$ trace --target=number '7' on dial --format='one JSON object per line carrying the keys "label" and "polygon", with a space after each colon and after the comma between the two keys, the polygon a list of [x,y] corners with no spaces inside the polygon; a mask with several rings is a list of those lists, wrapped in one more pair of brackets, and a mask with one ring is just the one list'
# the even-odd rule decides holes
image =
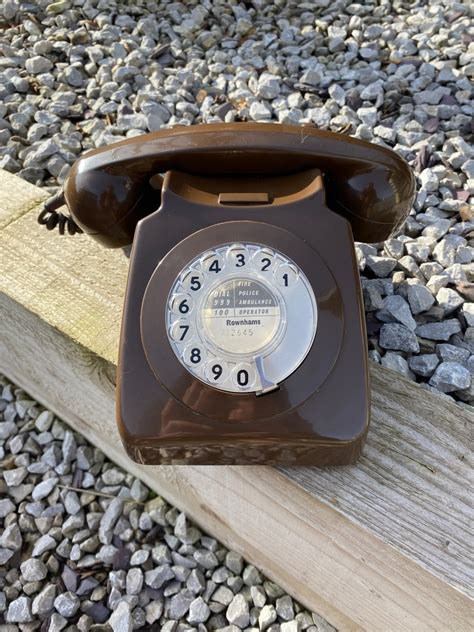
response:
{"label": "number '7' on dial", "polygon": [[170,333],[173,340],[178,342],[182,342],[187,340],[189,336],[190,324],[186,321],[175,321],[172,326]]}

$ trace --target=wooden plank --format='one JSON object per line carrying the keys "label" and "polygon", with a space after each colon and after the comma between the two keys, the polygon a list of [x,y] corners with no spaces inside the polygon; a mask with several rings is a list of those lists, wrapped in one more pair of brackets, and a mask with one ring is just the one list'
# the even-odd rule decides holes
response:
{"label": "wooden plank", "polygon": [[[340,629],[392,630],[396,626],[408,630],[469,630],[469,599],[429,573],[335,509],[305,491],[272,468],[256,467],[143,467],[129,461],[121,448],[113,423],[113,365],[96,357],[3,294],[0,298],[0,309],[4,324],[0,346],[0,366],[7,364],[11,378],[20,383],[37,399],[50,407],[119,464],[139,477],[181,509],[186,511],[201,525],[231,548],[238,550],[304,604],[320,613]],[[22,332],[19,346],[18,329]]]}
{"label": "wooden plank", "polygon": [[[25,181],[21,180],[17,177],[4,170],[0,169],[0,190],[4,196],[8,190],[8,199],[4,199],[0,201],[0,230],[8,224],[40,204],[48,196],[46,192]],[[21,184],[18,183],[19,179]]]}
{"label": "wooden plank", "polygon": [[[473,417],[381,367],[373,367],[373,423],[365,456],[357,467],[325,469],[297,468],[281,471],[260,467],[143,467],[132,463],[124,454],[115,431],[113,404],[114,366],[127,261],[124,252],[104,250],[85,237],[65,238],[53,236],[36,225],[33,211],[23,216],[14,208],[15,223],[9,223],[0,235],[0,368],[114,459],[190,515],[207,530],[253,562],[309,608],[317,611],[341,629],[445,629],[467,630],[473,626],[468,595],[472,577],[470,558],[469,512],[465,491],[470,467],[461,457],[466,454],[466,428]],[[8,190],[24,183],[9,175]],[[8,191],[0,189],[0,200],[13,199]]]}
{"label": "wooden plank", "polygon": [[[434,396],[426,396],[420,388],[398,379],[398,375],[388,370],[380,371],[377,365],[372,365],[371,375],[374,421],[363,456],[356,466],[320,469],[308,468],[286,468],[282,470],[288,477],[314,495],[326,501],[363,526],[470,596],[474,595],[474,575],[472,552],[474,541],[472,530],[474,516],[472,498],[474,472],[471,446],[473,437],[473,416],[460,410],[458,406]],[[403,410],[411,408],[411,413],[408,418]]]}

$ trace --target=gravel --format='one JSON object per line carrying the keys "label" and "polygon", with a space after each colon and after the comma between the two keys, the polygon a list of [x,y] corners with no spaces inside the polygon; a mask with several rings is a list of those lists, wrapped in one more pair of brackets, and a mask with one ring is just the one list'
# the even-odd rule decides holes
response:
{"label": "gravel", "polygon": [[412,330],[416,330],[416,322],[411,314],[410,307],[403,297],[399,295],[390,295],[385,298],[383,302],[382,309],[376,313],[376,317],[382,322],[390,323],[391,322],[397,322]]}
{"label": "gravel", "polygon": [[72,618],[78,610],[80,605],[80,601],[79,596],[69,591],[62,594],[58,595],[54,601],[54,607],[59,614],[65,618],[68,619]]}
{"label": "gravel", "polygon": [[453,391],[466,389],[469,387],[471,380],[471,376],[469,370],[456,362],[442,362],[436,369],[431,378],[429,384],[446,393]]}
{"label": "gravel", "polygon": [[263,607],[259,615],[258,619],[259,629],[263,631],[270,627],[277,619],[277,613],[275,607],[270,604]]}
{"label": "gravel", "polygon": [[426,312],[432,307],[435,302],[435,298],[428,288],[417,283],[408,285],[407,290],[407,298],[413,316]]}
{"label": "gravel", "polygon": [[[57,418],[0,375],[0,425],[9,417],[17,432],[5,432],[0,444],[0,629],[30,631],[100,632],[142,630],[189,631],[260,629],[278,631],[286,624],[289,631],[331,632],[335,629],[316,614],[310,613],[235,551],[229,551],[215,539],[205,534],[182,513],[155,495],[140,481],[107,460],[101,451],[89,445],[83,437],[71,431]],[[40,484],[55,478],[48,495],[35,500],[33,495]],[[17,501],[18,485],[11,486],[12,472],[21,486],[27,486]],[[49,435],[46,444],[37,441],[45,431]],[[74,512],[70,513],[72,493],[75,499]],[[20,449],[11,450],[19,438]]]}
{"label": "gravel", "polygon": [[[113,0],[59,0],[51,4],[44,0],[33,3],[6,0],[1,9],[7,28],[0,44],[0,166],[52,191],[64,181],[75,158],[88,149],[172,125],[247,120],[315,125],[320,128],[347,133],[394,149],[412,165],[418,181],[417,196],[409,218],[398,235],[384,243],[356,245],[362,281],[385,280],[390,291],[363,285],[370,355],[380,363],[388,352],[408,361],[413,357],[436,353],[436,344],[446,342],[471,351],[474,325],[474,286],[472,193],[474,182],[474,152],[470,141],[472,113],[472,80],[474,64],[468,4],[439,0],[431,2],[355,3],[345,0],[297,6],[284,0],[274,3],[253,2],[232,4],[217,0],[211,4],[146,2],[131,5]],[[407,375],[406,364],[389,356],[383,363]],[[412,372],[411,379],[428,383],[431,376]],[[455,400],[470,403],[456,389],[450,393]],[[391,324],[404,324],[405,330],[387,326]]]}
{"label": "gravel", "polygon": [[211,614],[209,607],[203,599],[199,596],[191,602],[189,609],[189,613],[187,619],[190,624],[194,624],[204,623],[207,621]]}
{"label": "gravel", "polygon": [[[383,367],[389,368],[398,372],[405,376],[405,377],[412,378],[413,376],[408,363],[403,357],[396,353],[391,351],[387,351],[380,361]],[[418,358],[416,355],[412,358]]]}
{"label": "gravel", "polygon": [[237,593],[233,598],[226,611],[226,617],[230,623],[239,627],[240,628],[246,628],[249,624],[250,620],[249,607],[248,603],[243,594]]}
{"label": "gravel", "polygon": [[31,599],[25,596],[21,596],[11,602],[8,606],[6,617],[6,621],[10,623],[24,623],[31,622],[33,619],[31,609]]}
{"label": "gravel", "polygon": [[420,351],[419,343],[416,336],[412,330],[401,324],[384,324],[380,331],[380,346],[382,349],[416,353]]}
{"label": "gravel", "polygon": [[418,336],[432,340],[439,341],[447,341],[455,334],[461,332],[461,325],[458,319],[454,318],[440,322],[428,323],[417,327],[416,331]]}
{"label": "gravel", "polygon": [[40,581],[44,579],[48,574],[48,570],[45,564],[40,560],[34,558],[27,560],[21,564],[20,569],[22,577],[25,581]]}
{"label": "gravel", "polygon": [[433,373],[440,361],[436,354],[430,354],[426,353],[418,356],[413,356],[408,360],[408,364],[411,371],[417,375],[424,377],[430,377]]}

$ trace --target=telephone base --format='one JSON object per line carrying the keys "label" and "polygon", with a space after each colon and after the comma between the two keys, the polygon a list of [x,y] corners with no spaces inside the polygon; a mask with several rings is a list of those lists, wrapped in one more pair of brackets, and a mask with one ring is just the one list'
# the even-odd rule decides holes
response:
{"label": "telephone base", "polygon": [[138,223],[133,247],[123,320],[117,387],[117,420],[124,446],[132,459],[146,464],[265,464],[322,466],[352,464],[361,452],[369,424],[369,397],[366,337],[360,284],[350,223],[325,206],[322,173],[315,169],[291,175],[274,177],[210,178],[169,171],[165,176],[160,210]]}
{"label": "telephone base", "polygon": [[181,446],[159,447],[151,445],[145,445],[125,443],[126,452],[131,459],[139,464],[158,465],[250,465],[295,466],[306,466],[319,467],[349,465],[355,463],[360,457],[366,437],[365,433],[352,441],[330,444],[322,444],[307,442],[280,443],[273,445],[266,443],[256,443],[228,445],[216,444],[207,444],[203,446]]}

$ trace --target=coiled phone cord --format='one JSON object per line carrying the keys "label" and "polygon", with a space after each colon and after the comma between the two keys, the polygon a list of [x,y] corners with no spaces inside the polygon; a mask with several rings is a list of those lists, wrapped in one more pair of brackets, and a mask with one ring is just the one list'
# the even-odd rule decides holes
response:
{"label": "coiled phone cord", "polygon": [[49,230],[53,230],[57,227],[60,235],[64,235],[67,229],[68,234],[71,235],[83,233],[82,229],[78,226],[72,217],[56,210],[65,204],[65,200],[63,191],[61,188],[59,191],[46,200],[41,211],[38,216],[38,223],[45,226]]}

